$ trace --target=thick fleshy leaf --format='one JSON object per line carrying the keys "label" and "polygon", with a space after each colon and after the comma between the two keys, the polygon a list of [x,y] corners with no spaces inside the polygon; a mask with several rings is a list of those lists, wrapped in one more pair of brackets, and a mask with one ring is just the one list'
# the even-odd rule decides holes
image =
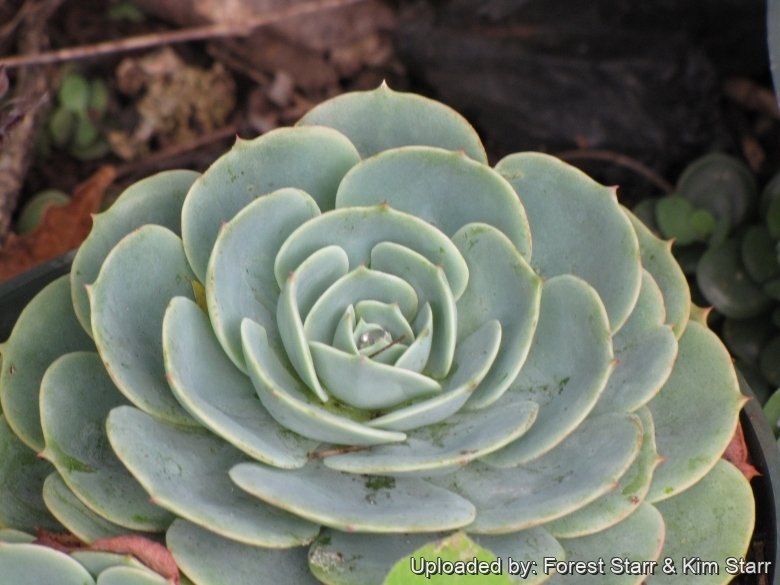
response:
{"label": "thick fleshy leaf", "polygon": [[147,225],[126,236],[109,254],[90,293],[94,339],[109,374],[119,390],[134,404],[146,412],[173,422],[193,424],[193,420],[175,399],[166,383],[162,347],[162,319],[169,301],[177,295],[194,299],[193,283],[195,278],[187,263],[181,240],[169,230],[159,226]]}
{"label": "thick fleshy leaf", "polygon": [[94,345],[81,327],[73,311],[68,276],[62,276],[44,288],[25,308],[20,315],[8,340],[0,347],[2,358],[0,377],[0,403],[7,422],[18,438],[30,448],[39,451],[43,449],[44,443],[40,422],[39,395],[40,383],[47,367],[60,356],[73,351],[94,349]]}
{"label": "thick fleshy leaf", "polygon": [[467,261],[469,273],[469,286],[457,303],[458,325],[458,339],[463,339],[481,327],[483,323],[495,319],[501,324],[502,340],[498,353],[489,372],[470,399],[469,408],[482,408],[499,399],[507,389],[520,371],[527,357],[539,316],[542,282],[506,236],[494,228],[485,224],[471,224],[464,226],[452,239]]}
{"label": "thick fleshy leaf", "polygon": [[310,547],[308,555],[309,566],[313,574],[323,583],[330,585],[380,585],[398,560],[409,555],[417,549],[441,536],[439,533],[427,534],[394,534],[390,535],[374,534],[352,534],[325,528]]}
{"label": "thick fleshy leaf", "polygon": [[493,464],[507,466],[529,461],[555,447],[581,423],[595,405],[614,367],[611,339],[606,312],[594,289],[577,277],[565,275],[548,279],[543,286],[539,321],[528,358],[507,394],[539,403],[540,408],[536,423],[523,437],[487,458]]}
{"label": "thick fleshy leaf", "polygon": [[[678,573],[666,575],[661,571],[647,581],[653,585],[679,583],[683,570],[682,559],[699,559],[717,563],[719,574],[707,574],[703,572],[697,576],[688,578],[698,584],[719,585],[729,582],[734,576],[728,573],[729,566],[727,559],[744,559],[751,539],[755,517],[753,495],[750,485],[741,472],[725,460],[719,460],[711,471],[700,481],[684,492],[657,504],[658,509],[665,519],[667,533],[661,557],[673,559]],[[736,574],[737,564],[732,560],[731,571]],[[694,562],[692,566],[695,570],[703,567]]]}
{"label": "thick fleshy leaf", "polygon": [[153,572],[144,568],[118,566],[109,568],[104,571],[98,576],[97,585],[168,585],[169,581]]}
{"label": "thick fleshy leaf", "polygon": [[573,513],[545,525],[546,529],[558,538],[570,538],[583,536],[604,530],[623,520],[634,512],[643,501],[648,493],[654,471],[660,462],[655,443],[655,434],[653,421],[648,409],[642,408],[637,412],[643,427],[642,445],[639,454],[629,469],[620,479],[617,485],[605,495]]}
{"label": "thick fleshy leaf", "polygon": [[529,585],[534,585],[545,582],[549,579],[550,575],[537,568],[543,567],[544,558],[549,557],[563,559],[565,554],[559,542],[542,527],[538,527],[502,535],[470,535],[476,542],[489,550],[502,560],[504,572],[508,574],[514,584]]}
{"label": "thick fleshy leaf", "polygon": [[[424,584],[439,585],[470,585],[476,578],[481,585],[512,585],[512,580],[502,572],[502,562],[496,558],[496,555],[482,547],[463,532],[457,532],[440,540],[429,543],[413,552],[409,557],[399,560],[393,567],[383,585],[420,585]],[[466,569],[467,563],[475,561],[487,565],[487,569],[482,572]],[[453,567],[448,570],[448,565]],[[456,565],[461,570],[456,570]]]}
{"label": "thick fleshy leaf", "polygon": [[[565,552],[566,561],[590,563],[585,565],[593,570],[589,575],[573,570],[566,575],[558,573],[548,583],[552,585],[563,585],[573,582],[600,585],[639,585],[647,580],[649,575],[661,573],[662,559],[656,566],[652,563],[660,558],[665,535],[665,525],[664,518],[652,505],[642,503],[629,518],[606,530],[587,536],[577,538],[560,540]],[[604,557],[607,550],[610,556]]]}
{"label": "thick fleshy leaf", "polygon": [[500,175],[486,165],[468,158],[465,153],[420,146],[411,146],[383,152],[363,161],[351,169],[340,184],[336,200],[336,208],[373,205],[385,202],[393,208],[419,217],[431,223],[451,237],[467,223],[484,223],[495,227],[510,239],[520,254],[527,259],[531,257],[531,236],[525,212],[512,186]]}
{"label": "thick fleshy leaf", "polygon": [[239,211],[258,197],[284,187],[298,188],[312,196],[321,210],[332,209],[338,185],[347,170],[359,161],[359,155],[348,139],[338,132],[328,128],[280,128],[249,141],[239,139],[231,150],[216,161],[194,184],[185,201],[182,212],[182,234],[187,255],[193,270],[201,281],[205,282],[208,261],[222,224],[232,219]]}
{"label": "thick fleshy leaf", "polygon": [[111,250],[122,238],[143,225],[156,224],[167,228],[179,235],[181,231],[181,209],[186,193],[200,174],[189,170],[172,170],[158,173],[135,183],[123,192],[107,211],[94,216],[92,229],[80,247],[73,261],[71,272],[71,291],[76,314],[84,330],[92,335],[90,308],[86,287],[94,282],[105,259]]}
{"label": "thick fleshy leaf", "polygon": [[166,312],[163,324],[163,344],[168,381],[176,397],[192,415],[213,432],[253,458],[277,467],[290,468],[303,466],[318,443],[303,438],[279,425],[257,399],[257,394],[250,380],[236,368],[223,351],[210,326],[208,318],[194,302],[179,297],[172,300]]}
{"label": "thick fleshy leaf", "polygon": [[35,541],[36,537],[28,533],[13,529],[4,528],[0,528],[0,542],[12,544],[17,543],[31,543]]}
{"label": "thick fleshy leaf", "polygon": [[41,460],[13,434],[6,421],[4,415],[0,415],[0,492],[4,496],[0,500],[0,527],[11,527],[33,533],[39,528],[58,530],[60,526],[47,510],[41,495],[44,480],[53,469],[49,463]]}
{"label": "thick fleshy leaf", "polygon": [[46,505],[54,516],[60,521],[65,528],[85,543],[90,543],[98,539],[107,538],[128,534],[128,529],[111,522],[99,516],[82,503],[68,487],[62,478],[56,471],[47,477],[44,483],[42,493]]}
{"label": "thick fleshy leaf", "polygon": [[280,336],[291,364],[301,379],[322,402],[327,402],[328,396],[321,385],[314,366],[308,345],[303,320],[324,292],[348,272],[348,260],[344,250],[337,246],[327,246],[316,251],[289,274],[283,287],[276,311],[276,318]]}
{"label": "thick fleshy leaf", "polygon": [[414,288],[401,278],[387,273],[359,266],[334,282],[327,290],[322,293],[306,316],[304,322],[304,334],[309,342],[331,343],[338,323],[345,310],[363,300],[373,300],[385,303],[398,303],[401,312],[408,321],[415,315],[418,307],[418,299]]}
{"label": "thick fleshy leaf", "polygon": [[398,533],[411,532],[428,532],[458,528],[469,524],[474,518],[474,506],[456,494],[420,479],[357,475],[330,470],[319,461],[314,460],[303,468],[296,470],[280,470],[253,463],[241,463],[231,469],[230,476],[239,487],[270,504],[322,525],[350,532]]}
{"label": "thick fleshy leaf", "polygon": [[133,530],[163,531],[173,519],[170,513],[150,503],[148,494],[123,466],[109,446],[105,429],[105,419],[111,409],[128,403],[109,379],[99,355],[91,352],[76,352],[61,357],[47,371],[41,386],[41,417],[46,445],[42,455],[53,464],[67,485],[85,505],[98,515],[112,522]]}
{"label": "thick fleshy leaf", "polygon": [[671,326],[664,324],[665,316],[662,293],[650,274],[646,270],[643,274],[643,283],[639,298],[629,319],[613,338],[613,347],[616,359],[616,366],[593,412],[620,411],[633,411],[645,404],[656,395],[670,375],[677,353],[678,343]]}
{"label": "thick fleshy leaf", "polygon": [[[355,319],[378,325],[387,331],[390,335],[392,339],[402,339],[408,344],[413,339],[415,334],[411,326],[403,314],[399,302],[395,301],[390,303],[369,299],[354,303]],[[360,352],[366,354],[365,350]]]}
{"label": "thick fleshy leaf", "polygon": [[[430,303],[425,303],[418,312],[415,322],[414,340],[405,348],[403,352],[394,363],[396,367],[406,369],[415,372],[422,372],[429,360],[431,354],[433,343],[433,313]],[[447,335],[443,331],[442,336]],[[452,363],[448,364],[451,368]]]}
{"label": "thick fleshy leaf", "polygon": [[246,319],[242,325],[242,332],[245,356],[251,379],[263,405],[282,426],[311,439],[338,444],[359,445],[372,445],[405,440],[404,433],[374,429],[348,417],[351,413],[349,409],[329,404],[329,411],[322,403],[314,401],[306,390],[290,373],[276,355],[269,344],[264,328]]}
{"label": "thick fleshy leaf", "polygon": [[440,422],[458,412],[486,376],[498,353],[502,336],[501,324],[494,320],[484,322],[480,328],[457,345],[450,375],[443,381],[441,395],[406,406],[369,421],[367,425],[378,428],[405,431]]}
{"label": "thick fleshy leaf", "polygon": [[443,422],[410,432],[403,443],[379,446],[365,450],[331,456],[324,459],[325,465],[333,469],[354,473],[371,474],[392,474],[445,468],[454,465],[464,465],[504,446],[524,433],[534,422],[539,407],[535,402],[525,401],[509,403],[502,401],[478,411],[455,414]]}
{"label": "thick fleshy leaf", "polygon": [[141,562],[134,557],[127,554],[89,550],[84,549],[71,552],[70,556],[79,562],[93,577],[97,577],[101,573],[109,568],[119,566],[141,568],[146,567]]}
{"label": "thick fleshy leaf", "polygon": [[38,585],[46,583],[55,583],[59,585],[95,585],[93,578],[78,562],[66,555],[51,548],[30,544],[0,544],[0,574],[5,583],[17,585]]}
{"label": "thick fleshy leaf", "polygon": [[447,236],[430,224],[416,217],[392,209],[385,204],[370,207],[338,209],[324,214],[309,221],[293,232],[278,253],[275,264],[275,275],[280,287],[284,285],[290,272],[295,270],[307,258],[317,250],[330,245],[339,245],[348,253],[350,270],[362,265],[369,265],[371,252],[376,245],[382,242],[393,242],[409,248],[421,254],[433,264],[442,266],[453,294],[456,299],[463,293],[469,280],[468,269],[460,253]]}
{"label": "thick fleshy leaf", "polygon": [[[605,306],[613,333],[618,330],[630,315],[639,293],[641,277],[641,267],[637,237],[630,223],[622,213],[614,189],[599,184],[578,169],[549,155],[528,152],[509,155],[496,164],[496,170],[512,183],[526,211],[533,236],[533,255],[531,263],[544,279],[565,273],[581,277],[596,289]],[[599,226],[592,230],[586,226]]]}
{"label": "thick fleshy leaf", "polygon": [[679,342],[679,354],[670,378],[660,392],[648,405],[655,423],[658,451],[665,461],[655,472],[648,500],[656,502],[679,493],[700,480],[717,462],[731,439],[737,424],[739,411],[747,399],[740,392],[734,369],[727,351],[715,334],[698,323],[690,322]]}
{"label": "thick fleshy leaf", "polygon": [[691,300],[686,277],[677,261],[672,253],[672,243],[658,238],[632,213],[624,207],[622,210],[630,220],[638,238],[643,266],[651,275],[661,290],[666,310],[666,323],[671,325],[677,339],[682,335],[690,315]]}
{"label": "thick fleshy leaf", "polygon": [[309,346],[318,376],[331,395],[346,405],[367,410],[379,410],[386,409],[407,401],[428,397],[440,393],[442,387],[433,379],[418,373],[378,362],[362,355],[352,355],[318,342],[310,342]]}
{"label": "thick fleshy leaf", "polygon": [[180,568],[198,585],[213,585],[219,583],[234,585],[316,585],[317,581],[312,577],[307,565],[307,547],[296,547],[284,549],[271,549],[243,544],[220,536],[185,520],[177,519],[168,531],[166,537],[166,543]]}
{"label": "thick fleshy leaf", "polygon": [[476,462],[450,475],[430,478],[431,482],[449,488],[472,502],[477,510],[477,518],[468,528],[469,532],[480,534],[503,534],[537,526],[574,512],[608,492],[631,465],[639,452],[642,434],[641,424],[635,415],[624,413],[608,413],[587,420],[557,448],[536,460],[523,466],[503,469]]}
{"label": "thick fleshy leaf", "polygon": [[245,371],[240,334],[240,323],[243,318],[249,318],[261,324],[271,333],[276,333],[276,307],[280,289],[273,271],[274,259],[284,240],[301,224],[320,213],[314,200],[301,190],[285,188],[259,198],[248,205],[220,229],[209,261],[206,281],[206,296],[211,323],[225,352],[238,367]]}
{"label": "thick fleshy leaf", "polygon": [[361,156],[365,158],[388,149],[409,145],[422,145],[435,146],[451,150],[462,150],[470,157],[480,162],[487,163],[487,157],[478,135],[468,121],[455,111],[443,104],[416,94],[392,91],[385,83],[373,91],[353,92],[339,96],[319,105],[311,110],[299,121],[297,125],[322,125],[334,128],[346,135],[356,146]]}
{"label": "thick fleshy leaf", "polygon": [[435,378],[439,379],[447,375],[452,364],[457,338],[457,314],[456,303],[443,269],[416,252],[398,244],[384,242],[376,245],[371,252],[371,268],[398,276],[411,285],[416,292],[419,308],[429,304],[432,312],[433,326],[431,330],[431,351],[424,368],[425,372]]}
{"label": "thick fleshy leaf", "polygon": [[245,456],[225,442],[201,429],[173,425],[156,419],[132,407],[122,406],[112,410],[107,420],[108,435],[112,446],[121,460],[150,494],[154,502],[182,517],[238,541],[274,548],[294,546],[309,543],[318,532],[318,527],[276,508],[269,506],[234,489],[228,477],[228,470],[238,462],[245,460]]}
{"label": "thick fleshy leaf", "polygon": [[696,279],[703,295],[718,311],[728,317],[740,319],[756,316],[769,308],[772,304],[772,300],[762,287],[750,278],[742,261],[739,242],[732,238],[707,249],[697,266]]}

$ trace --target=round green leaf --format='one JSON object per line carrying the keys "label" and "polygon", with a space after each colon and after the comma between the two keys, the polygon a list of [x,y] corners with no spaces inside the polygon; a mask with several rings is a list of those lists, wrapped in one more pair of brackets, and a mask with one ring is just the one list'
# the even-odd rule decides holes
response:
{"label": "round green leaf", "polygon": [[68,276],[62,276],[45,287],[22,311],[9,338],[2,346],[2,369],[0,375],[0,401],[6,421],[20,440],[37,452],[43,449],[44,443],[40,420],[39,389],[46,368],[61,355],[74,351],[95,349],[93,343],[81,328],[74,313],[70,298],[70,288]]}
{"label": "round green leaf", "polygon": [[166,537],[167,545],[181,569],[191,578],[196,585],[211,585],[219,583],[234,585],[316,585],[317,581],[312,576],[307,565],[307,547],[296,547],[281,549],[272,549],[247,545],[223,537],[182,519],[177,519],[168,531]]}
{"label": "round green leaf", "polygon": [[52,583],[59,585],[95,585],[93,578],[79,563],[65,554],[51,548],[30,544],[0,544],[0,574],[6,583],[17,585],[38,585]]}
{"label": "round green leaf", "polygon": [[606,308],[612,332],[617,331],[628,317],[638,297],[641,280],[641,267],[637,237],[618,204],[614,188],[608,188],[597,183],[581,171],[551,156],[539,153],[516,153],[502,159],[495,167],[514,187],[527,213],[533,237],[533,256],[530,262],[543,278],[566,274],[579,276],[596,289]]}
{"label": "round green leaf", "polygon": [[345,136],[329,128],[320,127],[304,128],[279,128],[250,141],[238,139],[232,149],[217,160],[194,184],[187,197],[182,210],[182,235],[187,256],[194,272],[201,281],[205,282],[209,258],[222,225],[230,220],[242,209],[258,197],[285,187],[301,189],[314,199],[321,210],[332,210],[338,185],[344,175],[360,159],[357,151]]}
{"label": "round green leaf", "polygon": [[347,136],[356,146],[361,156],[365,158],[388,149],[408,145],[423,145],[440,147],[450,150],[462,150],[473,159],[483,163],[487,162],[486,153],[476,132],[462,116],[442,103],[414,94],[393,91],[384,83],[376,90],[344,94],[321,104],[311,110],[299,121],[297,125],[321,125],[335,128]]}
{"label": "round green leaf", "polygon": [[384,476],[359,475],[330,470],[319,461],[313,460],[303,468],[295,470],[280,470],[253,463],[241,463],[231,468],[230,477],[240,488],[270,504],[322,525],[349,532],[395,533],[414,532],[429,532],[459,528],[471,523],[474,518],[474,505],[452,492],[417,478],[396,478]]}

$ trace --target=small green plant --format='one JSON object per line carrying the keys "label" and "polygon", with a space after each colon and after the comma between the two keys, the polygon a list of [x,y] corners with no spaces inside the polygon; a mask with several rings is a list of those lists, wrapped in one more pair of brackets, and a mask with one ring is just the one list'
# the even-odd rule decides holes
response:
{"label": "small green plant", "polygon": [[[584,582],[579,573],[559,574],[543,560],[608,562],[594,583],[671,582],[660,569],[628,576],[613,571],[611,557],[645,563],[696,556],[719,563],[745,554],[754,526],[754,500],[747,480],[721,456],[736,428],[742,397],[729,355],[715,334],[692,318],[688,285],[666,242],[656,237],[604,187],[556,158],[538,153],[513,153],[491,168],[476,132],[461,116],[439,102],[381,87],[374,91],[342,95],[313,108],[297,125],[238,142],[202,175],[184,170],[161,173],[134,184],[95,223],[68,275],[47,286],[24,310],[3,348],[0,381],[0,524],[23,531],[67,530],[85,542],[133,532],[164,540],[179,568],[194,584],[306,583],[400,585],[429,581],[412,567],[442,572],[465,555],[489,566],[499,557],[502,575],[468,577],[468,583]],[[17,585],[56,581],[64,585],[164,582],[144,568],[116,568],[117,559],[84,559],[26,543],[0,545],[0,575],[12,575]],[[525,575],[510,569],[510,559],[531,568]],[[726,573],[707,578],[706,583],[726,583]],[[6,540],[25,540],[18,532],[7,532]]]}
{"label": "small green plant", "polygon": [[70,201],[70,197],[65,193],[56,189],[46,189],[35,194],[26,202],[22,209],[16,222],[16,233],[21,235],[29,233],[35,230],[42,222],[46,212],[51,206],[64,206]]}
{"label": "small green plant", "polygon": [[696,160],[684,171],[672,196],[642,201],[637,211],[644,221],[664,236],[675,240],[673,251],[692,279],[701,302],[713,306],[719,320],[719,330],[728,348],[737,357],[739,366],[764,402],[780,383],[780,173],[769,181],[760,192],[752,172],[742,161],[724,154],[714,153]]}
{"label": "small green plant", "polygon": [[105,82],[99,79],[88,79],[80,74],[71,72],[64,75],[57,96],[57,103],[52,112],[48,124],[48,137],[51,144],[58,148],[66,150],[73,156],[82,160],[88,160],[104,156],[110,149],[99,128],[99,123],[105,115],[108,105],[108,90]]}

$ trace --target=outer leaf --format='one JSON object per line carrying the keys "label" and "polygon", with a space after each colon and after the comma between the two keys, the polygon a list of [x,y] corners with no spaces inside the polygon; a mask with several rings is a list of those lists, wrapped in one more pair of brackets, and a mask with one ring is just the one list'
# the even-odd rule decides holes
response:
{"label": "outer leaf", "polygon": [[586,505],[608,492],[626,471],[639,453],[642,430],[637,416],[624,413],[610,413],[587,420],[558,447],[544,456],[524,466],[505,469],[490,467],[477,461],[451,475],[431,478],[432,482],[452,490],[471,501],[477,509],[477,518],[468,528],[469,532],[481,534],[504,534],[537,526],[568,514]]}
{"label": "outer leaf", "polygon": [[128,403],[108,378],[99,355],[91,352],[77,352],[61,357],[47,371],[41,386],[41,417],[46,445],[42,455],[54,464],[63,480],[79,499],[96,514],[111,522],[133,530],[160,531],[165,530],[173,519],[171,514],[149,502],[149,495],[124,467],[109,446],[105,428],[105,419],[112,408]]}
{"label": "outer leaf", "polygon": [[336,128],[350,138],[364,158],[388,149],[408,145],[421,145],[436,146],[452,150],[462,150],[473,159],[486,164],[487,156],[476,132],[462,116],[445,105],[418,95],[393,91],[383,83],[377,90],[362,92],[354,92],[336,97],[312,109],[299,121],[298,125],[323,125]]}
{"label": "outer leaf", "polygon": [[70,298],[70,287],[68,277],[64,275],[47,286],[23,309],[7,342],[2,345],[2,369],[0,375],[0,400],[7,422],[20,440],[37,452],[45,447],[40,423],[39,388],[46,368],[61,355],[74,351],[95,349],[93,343],[80,326],[74,313]]}
{"label": "outer leaf", "polygon": [[105,570],[98,576],[97,585],[168,585],[169,581],[147,569],[142,568],[117,566]]}
{"label": "outer leaf", "polygon": [[637,413],[641,421],[643,429],[642,445],[639,454],[632,465],[611,490],[599,499],[569,515],[547,524],[545,528],[558,538],[573,538],[595,533],[610,528],[636,511],[647,495],[655,469],[661,461],[656,448],[654,423],[647,408],[641,408]]}
{"label": "outer leaf", "polygon": [[95,582],[87,571],[76,561],[64,554],[49,548],[31,544],[0,544],[0,574],[6,583],[17,585],[39,585],[45,583],[57,583],[57,585],[95,585]]}
{"label": "outer leaf", "polygon": [[[612,331],[617,331],[628,318],[639,294],[641,274],[637,236],[622,213],[613,189],[600,185],[579,170],[553,157],[538,153],[517,153],[502,159],[495,167],[515,188],[528,215],[534,242],[532,264],[544,278],[568,273],[581,277],[595,288],[605,305]],[[599,230],[583,227],[599,225]]]}
{"label": "outer leaf", "polygon": [[46,477],[53,469],[50,464],[37,458],[36,454],[19,441],[7,424],[4,416],[0,414],[0,492],[3,496],[0,500],[0,527],[10,527],[34,533],[38,527],[57,531],[60,527],[45,507],[41,494],[42,487]]}
{"label": "outer leaf", "polygon": [[109,439],[118,456],[150,494],[154,502],[184,518],[238,541],[274,548],[294,546],[310,542],[318,532],[317,526],[269,506],[234,489],[228,477],[228,469],[246,458],[231,446],[203,430],[171,425],[158,420],[132,407],[122,406],[113,410],[106,421]]}
{"label": "outer leaf", "polygon": [[[574,572],[566,576],[557,574],[548,583],[560,585],[573,582],[597,585],[638,585],[645,582],[648,575],[661,572],[662,560],[655,569],[652,564],[636,564],[654,561],[659,558],[664,541],[665,532],[664,519],[654,507],[648,504],[642,504],[629,518],[604,531],[578,538],[561,540],[568,561],[594,563],[602,558],[604,562],[603,566],[591,565],[597,572],[586,575]],[[609,553],[609,557],[604,556],[605,552]]]}
{"label": "outer leaf", "polygon": [[650,274],[644,270],[642,287],[639,298],[629,319],[613,338],[613,344],[616,360],[616,366],[593,412],[619,411],[624,410],[633,411],[645,404],[657,394],[671,373],[677,353],[678,345],[671,326],[664,325],[665,315],[662,293]]}
{"label": "outer leaf", "polygon": [[660,288],[663,296],[666,309],[666,323],[671,325],[677,338],[682,334],[689,319],[691,304],[690,293],[685,275],[672,253],[671,242],[665,242],[657,237],[629,210],[621,208],[629,219],[638,237],[643,267],[649,272]]}
{"label": "outer leaf", "polygon": [[234,217],[239,211],[258,197],[284,187],[298,188],[312,196],[321,210],[332,209],[337,187],[344,174],[360,159],[357,152],[347,138],[332,129],[324,128],[280,128],[250,141],[238,140],[232,149],[218,160],[196,181],[186,199],[182,213],[182,234],[187,255],[193,270],[201,282],[205,281],[208,262],[221,225]]}
{"label": "outer leaf", "polygon": [[658,451],[665,460],[655,473],[648,500],[656,502],[679,493],[700,480],[717,462],[731,439],[737,424],[738,414],[746,398],[740,394],[735,372],[725,348],[715,334],[698,323],[690,322],[679,344],[679,355],[671,376],[661,391],[648,405],[655,421]]}
{"label": "outer leaf", "polygon": [[119,390],[135,405],[153,415],[175,422],[192,424],[193,420],[175,399],[166,383],[162,347],[162,319],[169,301],[176,296],[194,297],[193,286],[194,276],[187,263],[181,241],[176,235],[161,226],[147,225],[127,236],[109,254],[90,293],[92,308],[92,327],[96,344],[109,374]]}
{"label": "outer leaf", "polygon": [[177,563],[196,585],[214,585],[220,583],[235,585],[316,585],[317,581],[311,575],[306,562],[307,548],[299,547],[284,549],[271,549],[251,546],[227,539],[178,518],[167,532],[167,544]]}
{"label": "outer leaf", "polygon": [[73,261],[71,272],[71,291],[76,314],[82,326],[88,334],[92,334],[89,300],[87,294],[86,287],[94,282],[98,275],[101,266],[109,252],[122,238],[143,225],[154,224],[164,226],[180,236],[181,210],[185,195],[200,173],[187,170],[174,170],[161,172],[137,182],[124,191],[108,210],[94,217],[94,224],[88,236],[81,245]]}
{"label": "outer leaf", "polygon": [[416,478],[394,478],[379,476],[363,476],[330,470],[316,460],[299,470],[279,470],[252,463],[241,463],[231,469],[230,476],[239,487],[270,504],[310,520],[339,530],[380,533],[429,532],[458,528],[468,524],[474,519],[474,508],[468,501],[449,491]]}
{"label": "outer leaf", "polygon": [[56,471],[49,475],[44,483],[42,493],[46,505],[54,516],[73,534],[85,543],[90,543],[98,539],[107,538],[128,534],[128,529],[108,521],[98,515],[84,505],[68,487]]}
{"label": "outer leaf", "polygon": [[705,561],[715,562],[719,568],[719,574],[694,576],[690,574],[684,578],[692,583],[717,585],[729,582],[734,576],[726,571],[728,558],[743,558],[750,542],[755,516],[753,496],[749,483],[733,465],[721,459],[707,476],[683,493],[658,504],[658,509],[663,515],[667,528],[667,535],[661,556],[673,559],[677,569],[677,574],[664,575],[661,571],[647,581],[651,585],[678,583],[682,577],[682,558],[700,558]]}

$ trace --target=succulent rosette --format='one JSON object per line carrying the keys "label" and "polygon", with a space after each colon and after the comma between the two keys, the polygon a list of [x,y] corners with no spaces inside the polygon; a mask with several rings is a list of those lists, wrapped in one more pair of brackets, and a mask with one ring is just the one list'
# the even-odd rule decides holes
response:
{"label": "succulent rosette", "polygon": [[[28,305],[3,348],[0,443],[0,524],[22,531],[67,529],[85,542],[123,533],[161,534],[186,578],[199,585],[273,583],[377,584],[413,578],[407,557],[427,545],[443,549],[456,538],[494,556],[537,562],[535,575],[506,577],[524,583],[565,580],[622,583],[658,582],[675,577],[612,573],[609,559],[649,560],[695,556],[718,561],[745,553],[753,528],[753,499],[749,484],[732,465],[721,459],[744,401],[727,351],[691,313],[689,290],[666,242],[659,240],[618,203],[615,192],[553,157],[537,153],[512,154],[491,168],[477,134],[461,116],[438,102],[380,87],[376,91],[346,94],[316,107],[295,125],[237,144],[201,175],[188,171],[164,172],[134,184],[96,222],[67,275],[51,284]],[[153,583],[163,579],[140,567],[110,567],[23,543],[0,545],[0,572],[26,565],[57,572],[61,583]],[[606,574],[587,577],[543,570],[543,559],[607,561]],[[721,573],[700,582],[722,583],[730,577]],[[6,540],[25,539],[6,531]]]}

